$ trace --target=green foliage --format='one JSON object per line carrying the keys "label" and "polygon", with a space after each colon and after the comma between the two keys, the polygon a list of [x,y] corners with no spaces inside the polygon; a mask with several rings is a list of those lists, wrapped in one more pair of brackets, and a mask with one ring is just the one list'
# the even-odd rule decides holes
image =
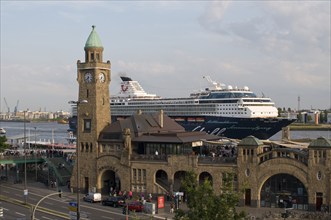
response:
{"label": "green foliage", "polygon": [[0,152],[4,152],[6,148],[7,150],[9,147],[10,146],[6,143],[7,141],[7,140],[6,136],[0,136]]}
{"label": "green foliage", "polygon": [[239,200],[239,196],[233,189],[232,183],[233,175],[227,175],[229,176],[223,179],[222,193],[219,195],[215,195],[210,180],[206,179],[200,185],[197,180],[197,175],[193,172],[188,172],[185,178],[182,182],[182,186],[187,196],[187,203],[188,211],[176,210],[175,215],[175,219],[204,220],[204,219],[213,220],[233,220],[240,219],[244,218],[245,214],[236,212],[236,206]]}

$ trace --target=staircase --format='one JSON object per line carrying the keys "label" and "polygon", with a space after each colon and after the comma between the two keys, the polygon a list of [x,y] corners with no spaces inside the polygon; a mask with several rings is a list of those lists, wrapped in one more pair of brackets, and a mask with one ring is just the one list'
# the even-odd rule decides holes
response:
{"label": "staircase", "polygon": [[70,179],[72,172],[73,166],[69,165],[64,158],[60,157],[56,157],[52,158],[45,158],[45,160],[47,163],[50,170],[52,170],[55,177],[59,186],[63,186],[67,184]]}

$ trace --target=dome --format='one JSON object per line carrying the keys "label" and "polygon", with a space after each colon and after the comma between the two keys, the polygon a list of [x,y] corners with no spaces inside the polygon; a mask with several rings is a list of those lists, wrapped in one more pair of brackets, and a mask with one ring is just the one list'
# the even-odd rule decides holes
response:
{"label": "dome", "polygon": [[238,146],[252,146],[257,147],[263,145],[263,142],[257,138],[253,136],[249,136],[243,139],[239,142]]}
{"label": "dome", "polygon": [[92,29],[92,30],[86,42],[85,47],[86,48],[94,48],[96,47],[103,48],[101,41],[96,31],[95,32],[95,27],[93,24]]}

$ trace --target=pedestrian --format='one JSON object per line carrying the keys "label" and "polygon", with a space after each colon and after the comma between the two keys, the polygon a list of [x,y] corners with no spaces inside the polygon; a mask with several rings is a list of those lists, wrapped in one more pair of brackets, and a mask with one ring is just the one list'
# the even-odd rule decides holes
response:
{"label": "pedestrian", "polygon": [[170,205],[170,213],[173,213],[174,211],[174,204],[172,202]]}
{"label": "pedestrian", "polygon": [[130,189],[129,194],[129,198],[131,201],[133,194],[131,190]]}

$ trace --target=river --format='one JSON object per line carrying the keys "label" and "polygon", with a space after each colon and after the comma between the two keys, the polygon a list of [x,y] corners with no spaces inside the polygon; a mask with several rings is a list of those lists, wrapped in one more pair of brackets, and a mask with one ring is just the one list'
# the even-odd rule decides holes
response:
{"label": "river", "polygon": [[[30,137],[30,141],[52,141],[54,138],[54,143],[67,143],[68,131],[68,124],[59,124],[56,122],[28,122],[30,123],[25,123],[26,129],[25,129],[27,137]],[[315,139],[322,136],[329,139],[331,138],[331,131],[311,130],[304,130],[297,131],[299,130],[290,130],[291,139],[299,139],[306,138]],[[7,138],[9,138],[18,135],[24,136],[24,122],[0,122],[0,127],[4,128],[7,132],[6,134]],[[281,131],[276,134],[269,139],[271,140],[280,140],[282,133]]]}
{"label": "river", "polygon": [[24,123],[25,125],[25,133],[26,137],[31,137],[26,140],[35,141],[50,141],[54,140],[54,143],[67,143],[68,133],[67,129],[69,128],[67,124],[60,124],[56,122],[30,122],[26,123],[22,122],[0,122],[0,126],[6,130],[6,135],[7,139],[14,136],[20,136],[24,137]]}

